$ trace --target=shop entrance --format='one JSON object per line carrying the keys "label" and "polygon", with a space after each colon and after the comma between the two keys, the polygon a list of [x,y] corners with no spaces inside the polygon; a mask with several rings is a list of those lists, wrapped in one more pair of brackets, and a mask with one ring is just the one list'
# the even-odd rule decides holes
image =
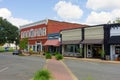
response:
{"label": "shop entrance", "polygon": [[37,43],[37,52],[43,51],[42,50],[42,44],[41,43]]}
{"label": "shop entrance", "polygon": [[59,52],[59,47],[54,46],[49,46],[48,49],[48,51],[52,54],[56,53],[54,52]]}
{"label": "shop entrance", "polygon": [[100,44],[95,44],[92,46],[93,58],[101,58],[102,45]]}
{"label": "shop entrance", "polygon": [[89,44],[91,45],[87,45],[87,57],[90,58],[100,58],[101,57],[100,53],[102,49],[102,44]]}

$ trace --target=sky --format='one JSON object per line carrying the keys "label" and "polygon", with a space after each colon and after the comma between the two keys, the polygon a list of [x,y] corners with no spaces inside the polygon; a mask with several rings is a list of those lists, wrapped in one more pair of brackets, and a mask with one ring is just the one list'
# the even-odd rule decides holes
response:
{"label": "sky", "polygon": [[104,24],[110,22],[108,21],[113,21],[117,18],[120,17],[120,0],[0,0],[0,17],[2,17],[6,19],[12,23],[13,24],[19,27],[20,26],[31,23],[42,20],[46,19],[50,19],[54,20],[70,22],[84,24],[94,25],[99,24]]}

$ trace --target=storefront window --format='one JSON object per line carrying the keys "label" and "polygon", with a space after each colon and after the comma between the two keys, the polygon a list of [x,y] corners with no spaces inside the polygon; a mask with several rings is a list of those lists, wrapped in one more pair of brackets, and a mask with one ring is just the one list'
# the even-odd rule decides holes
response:
{"label": "storefront window", "polygon": [[67,52],[72,52],[77,53],[79,50],[79,44],[73,44],[69,45],[65,45],[65,47],[64,48],[66,49],[64,49],[66,53]]}
{"label": "storefront window", "polygon": [[115,49],[115,54],[120,54],[120,46],[116,46]]}

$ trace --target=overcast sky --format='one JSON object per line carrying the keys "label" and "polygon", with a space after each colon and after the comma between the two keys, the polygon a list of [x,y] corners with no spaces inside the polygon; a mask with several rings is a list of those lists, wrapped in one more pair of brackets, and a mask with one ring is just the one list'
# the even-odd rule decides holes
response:
{"label": "overcast sky", "polygon": [[0,0],[0,16],[5,18],[9,21],[15,25],[19,27],[21,25],[27,24],[33,22],[39,21],[48,18],[46,19],[51,19],[55,20],[64,21],[74,22],[84,24],[103,24],[108,22],[109,21],[115,20],[118,17],[120,17],[120,0]]}

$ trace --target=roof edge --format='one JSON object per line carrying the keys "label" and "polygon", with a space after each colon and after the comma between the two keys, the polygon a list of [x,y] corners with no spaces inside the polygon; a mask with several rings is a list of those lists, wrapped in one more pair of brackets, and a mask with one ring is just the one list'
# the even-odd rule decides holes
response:
{"label": "roof edge", "polygon": [[48,19],[43,19],[45,20],[41,20],[36,22],[31,23],[21,26],[20,25],[20,29],[21,29],[34,26],[37,25],[44,24],[48,24]]}

